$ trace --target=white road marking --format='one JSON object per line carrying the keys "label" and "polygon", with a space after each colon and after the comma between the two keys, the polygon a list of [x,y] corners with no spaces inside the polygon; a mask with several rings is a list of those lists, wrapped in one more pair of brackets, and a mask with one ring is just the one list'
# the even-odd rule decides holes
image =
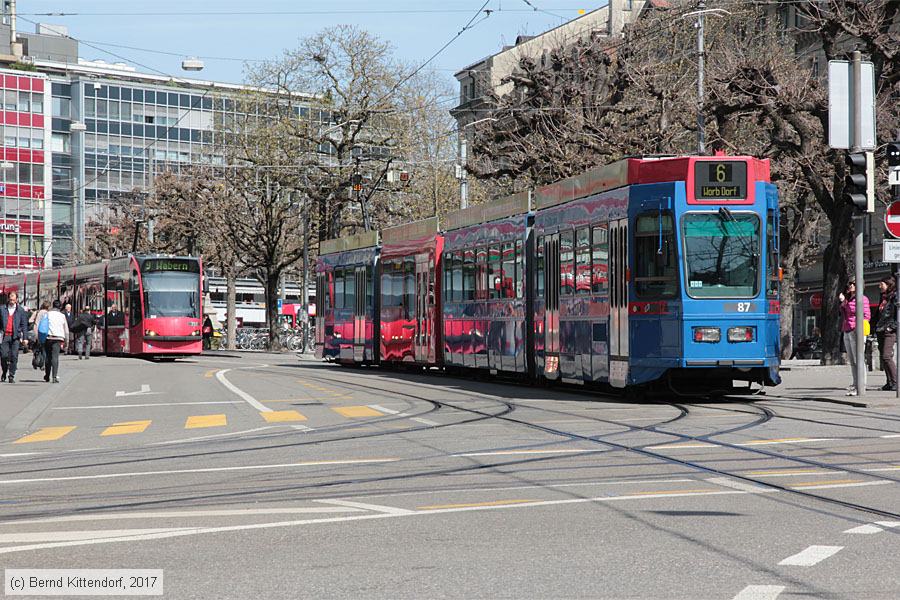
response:
{"label": "white road marking", "polygon": [[395,507],[357,502],[353,501],[352,500],[315,500],[315,502],[326,504],[333,504],[333,505],[364,510],[393,515],[406,515],[415,513],[416,511]]}
{"label": "white road marking", "polygon": [[860,469],[866,472],[880,472],[895,471],[900,470],[900,466],[895,466],[891,467],[876,468],[872,468]]}
{"label": "white road marking", "polygon": [[119,391],[116,392],[116,397],[136,396],[145,395],[157,395],[161,392],[151,392],[149,384],[142,384],[140,391],[131,392]]}
{"label": "white road marking", "polygon": [[241,404],[241,401],[198,401],[196,402],[182,402],[160,403],[129,404],[111,405],[97,405],[81,406],[59,407],[51,407],[52,410],[76,410],[99,409],[122,408],[148,407],[169,406],[207,405],[236,404]]}
{"label": "white road marking", "polygon": [[891,434],[887,435],[883,435],[879,437],[883,438],[900,438],[900,434]]}
{"label": "white road marking", "polygon": [[49,542],[84,541],[102,540],[174,532],[193,532],[198,528],[159,528],[157,529],[133,529],[109,530],[61,531],[25,532],[19,533],[0,534],[0,543],[26,543]]}
{"label": "white road marking", "polygon": [[394,462],[401,460],[396,458],[378,459],[330,460],[261,465],[200,468],[192,469],[168,470],[104,474],[75,476],[0,480],[0,485],[7,484],[35,483],[83,480],[106,479],[160,475],[225,472],[251,470],[266,470],[314,466],[349,465]]}
{"label": "white road marking", "polygon": [[141,512],[76,515],[39,519],[6,521],[0,522],[0,526],[11,525],[77,522],[89,522],[111,520],[136,519],[200,518],[228,516],[248,516],[282,514],[316,514],[362,512],[361,508],[344,507],[340,506],[328,507],[315,507],[278,508],[258,509],[234,509],[212,510]]}
{"label": "white road marking", "polygon": [[320,519],[310,519],[242,525],[201,528],[113,538],[41,543],[0,548],[0,554],[5,554],[52,548],[90,545],[123,542],[145,541],[204,534],[292,527],[315,524],[333,523],[377,519],[410,517],[458,512],[489,510],[507,510],[513,508],[596,502],[612,502],[626,500],[645,500],[672,497],[726,495],[747,493],[737,490],[729,491],[698,493],[681,493],[590,498],[580,498],[550,501],[542,501],[510,505],[437,509],[422,511],[412,511],[408,513],[392,513],[382,512],[351,516],[335,517]]}
{"label": "white road marking", "polygon": [[27,452],[25,453],[14,453],[0,454],[0,458],[11,458],[16,457],[36,455],[45,454],[44,452]]}
{"label": "white road marking", "polygon": [[151,443],[149,446],[161,445],[165,445],[204,440],[242,435],[248,433],[252,433],[277,428],[280,426],[274,425],[269,426],[263,426],[256,428],[234,432],[233,432],[188,438]]}
{"label": "white road marking", "polygon": [[410,420],[430,426],[437,426],[441,424],[427,419],[426,419],[418,417],[411,417]]}
{"label": "white road marking", "polygon": [[314,429],[304,425],[300,425],[299,424],[289,426],[293,429],[306,432],[314,431]]}
{"label": "white road marking", "polygon": [[813,545],[798,553],[782,560],[777,564],[783,566],[813,566],[826,559],[834,555],[844,548],[842,546],[835,546]]}
{"label": "white road marking", "polygon": [[726,477],[714,477],[705,479],[706,481],[725,487],[746,491],[752,493],[762,493],[776,491],[772,488],[756,485],[733,479]]}
{"label": "white road marking", "polygon": [[900,521],[880,521],[873,524],[869,524],[863,525],[846,530],[844,533],[853,534],[873,534],[883,532],[887,528],[891,528],[900,527]]}
{"label": "white road marking", "polygon": [[455,454],[449,455],[455,457],[468,457],[491,456],[522,455],[556,454],[575,453],[594,453],[605,452],[605,450],[595,449],[550,449],[546,450],[519,450],[497,451],[491,451]]}
{"label": "white road marking", "polygon": [[775,600],[785,588],[785,586],[769,585],[749,585],[732,599],[735,600]]}
{"label": "white road marking", "polygon": [[231,391],[240,397],[258,411],[263,412],[271,412],[274,410],[266,406],[259,402],[251,395],[245,392],[226,379],[225,374],[231,371],[233,369],[225,369],[217,372],[216,375],[216,379]]}
{"label": "white road marking", "polygon": [[748,442],[732,443],[715,442],[683,443],[671,443],[649,446],[645,449],[658,450],[668,450],[691,449],[706,448],[727,449],[731,446],[746,447],[750,447],[768,445],[791,444],[797,444],[810,442],[829,441],[837,440],[839,438],[799,438],[788,440],[753,440]]}
{"label": "white road marking", "polygon": [[384,407],[380,405],[370,404],[368,407],[381,412],[392,415],[400,414],[400,411],[395,410]]}

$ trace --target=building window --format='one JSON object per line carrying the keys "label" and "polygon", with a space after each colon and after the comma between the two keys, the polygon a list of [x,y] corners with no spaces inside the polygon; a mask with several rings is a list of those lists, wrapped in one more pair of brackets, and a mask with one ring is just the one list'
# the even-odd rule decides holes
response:
{"label": "building window", "polygon": [[[66,118],[66,119],[70,118],[71,112],[71,100],[68,98],[53,97],[52,102],[52,117]],[[85,105],[87,106],[89,100],[86,100]],[[89,101],[93,103],[93,100]]]}
{"label": "building window", "polygon": [[70,153],[69,136],[63,134],[53,133],[51,136],[51,150],[55,152]]}
{"label": "building window", "polygon": [[30,112],[31,98],[31,94],[27,92],[19,92],[18,97],[18,112]]}

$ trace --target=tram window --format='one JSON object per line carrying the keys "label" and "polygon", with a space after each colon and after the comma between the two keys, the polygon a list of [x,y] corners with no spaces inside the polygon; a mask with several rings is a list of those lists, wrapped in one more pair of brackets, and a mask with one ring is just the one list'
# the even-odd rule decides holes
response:
{"label": "tram window", "polygon": [[385,307],[395,307],[400,305],[397,299],[395,290],[396,268],[396,263],[393,261],[386,261],[382,263],[381,291],[382,299],[382,305]]}
{"label": "tram window", "polygon": [[520,240],[516,240],[515,261],[515,276],[514,278],[516,290],[515,289],[516,297],[520,299],[524,297],[524,289],[526,278],[523,266],[524,260],[523,242]]}
{"label": "tram window", "polygon": [[475,300],[482,300],[486,299],[488,294],[487,271],[487,248],[482,247],[476,250],[476,286]]}
{"label": "tram window", "polygon": [[344,302],[344,308],[356,310],[356,274],[355,269],[349,268],[345,270]]}
{"label": "tram window", "polygon": [[775,230],[775,222],[774,211],[768,211],[766,230],[766,237],[767,253],[766,257],[767,267],[767,297],[774,298],[778,297],[779,285],[779,259],[776,245]]}
{"label": "tram window", "polygon": [[466,301],[471,301],[475,299],[476,282],[475,255],[472,250],[466,250],[463,255],[463,283],[462,288],[463,292],[462,299]]}
{"label": "tram window", "polygon": [[661,214],[655,211],[638,216],[634,232],[635,255],[636,259],[635,272],[635,290],[639,298],[671,297],[677,292],[677,263],[675,259],[674,227],[671,213],[665,212]]}
{"label": "tram window", "polygon": [[589,228],[582,228],[577,230],[576,235],[576,255],[575,290],[577,294],[591,294],[591,251],[590,236],[591,232]]}
{"label": "tram window", "polygon": [[489,253],[488,257],[489,263],[489,295],[490,299],[497,299],[501,297],[500,291],[502,278],[501,248],[497,245],[492,245],[489,249]]}
{"label": "tram window", "polygon": [[416,307],[416,267],[414,259],[408,256],[403,262],[403,272],[404,306],[404,318],[408,320],[415,319],[417,314]]}
{"label": "tram window", "polygon": [[608,223],[593,226],[592,253],[592,273],[591,277],[593,293],[601,293],[608,288],[608,256],[609,252],[608,231]]}
{"label": "tram window", "polygon": [[544,240],[543,236],[538,236],[536,244],[535,286],[536,292],[536,298],[544,299],[545,291],[545,269],[544,246]]}
{"label": "tram window", "polygon": [[452,295],[452,300],[455,302],[461,302],[464,298],[463,285],[463,256],[461,252],[457,252],[453,254],[452,261],[452,272],[451,283],[453,292]]}
{"label": "tram window", "polygon": [[515,244],[511,242],[502,244],[502,263],[500,285],[500,296],[503,298],[515,298]]}
{"label": "tram window", "polygon": [[365,274],[366,278],[366,307],[370,308],[374,306],[373,298],[374,296],[374,287],[373,266],[367,266]]}
{"label": "tram window", "polygon": [[334,309],[342,309],[345,307],[344,300],[345,278],[343,269],[336,269],[334,272]]}
{"label": "tram window", "polygon": [[573,231],[560,232],[560,290],[562,294],[572,294],[574,290],[574,254],[573,249],[574,235]]}
{"label": "tram window", "polygon": [[453,301],[453,288],[452,284],[453,266],[453,255],[449,253],[445,253],[443,263],[443,287],[442,291],[444,302],[449,302]]}
{"label": "tram window", "polygon": [[687,294],[695,298],[754,298],[759,292],[761,250],[760,245],[760,220],[756,214],[743,212],[728,213],[718,212],[687,213],[683,220]]}

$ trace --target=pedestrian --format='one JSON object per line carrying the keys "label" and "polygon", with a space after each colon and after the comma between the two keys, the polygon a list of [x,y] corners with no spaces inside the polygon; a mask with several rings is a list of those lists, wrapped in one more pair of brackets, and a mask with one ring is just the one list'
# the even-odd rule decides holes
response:
{"label": "pedestrian", "polygon": [[44,317],[48,322],[47,335],[44,347],[45,362],[44,366],[45,372],[44,381],[49,383],[52,372],[53,383],[59,383],[58,374],[60,350],[65,347],[69,338],[69,330],[66,318],[60,310],[61,303],[54,299],[51,309]]}
{"label": "pedestrian", "polygon": [[[71,331],[72,327],[74,324],[75,314],[73,313],[73,309],[72,304],[67,302],[64,306],[62,313],[65,316],[69,330]],[[72,340],[69,340],[64,348],[65,354],[72,354],[74,345]]]}
{"label": "pedestrian", "polygon": [[7,302],[0,307],[0,366],[2,366],[2,376],[0,376],[0,382],[14,383],[17,369],[20,344],[26,348],[28,344],[28,316],[25,310],[18,303],[18,293],[12,290],[8,295]]}
{"label": "pedestrian", "polygon": [[213,325],[210,317],[207,315],[203,324],[202,331],[202,340],[203,338],[202,349],[205,350],[210,350],[211,346],[211,341],[213,333]]}
{"label": "pedestrian", "polygon": [[[864,369],[862,381],[858,381],[857,364],[856,326],[866,327],[864,323],[859,323],[855,298],[856,288],[855,284],[851,282],[847,286],[844,293],[839,294],[841,321],[841,328],[845,346],[852,372],[852,385],[848,387],[847,396],[857,396],[860,390],[865,390],[866,380],[866,374]],[[872,317],[868,298],[863,294],[863,308],[862,315],[865,322]]]}
{"label": "pedestrian", "polygon": [[43,357],[43,346],[40,340],[38,329],[39,324],[50,309],[51,304],[45,300],[40,306],[39,310],[32,314],[29,324],[31,329],[30,337],[34,356],[32,360],[32,365],[34,369],[42,369],[44,364]]}
{"label": "pedestrian", "polygon": [[882,389],[886,391],[897,391],[897,367],[894,355],[897,338],[897,303],[896,284],[893,277],[887,276],[878,284],[881,291],[881,300],[879,304],[878,318],[875,328],[881,360],[881,365],[886,375],[887,381]]}
{"label": "pedestrian", "polygon": [[97,321],[96,317],[90,312],[89,307],[85,306],[75,319],[71,331],[75,336],[75,350],[79,360],[86,359],[90,359],[92,341],[93,335]]}

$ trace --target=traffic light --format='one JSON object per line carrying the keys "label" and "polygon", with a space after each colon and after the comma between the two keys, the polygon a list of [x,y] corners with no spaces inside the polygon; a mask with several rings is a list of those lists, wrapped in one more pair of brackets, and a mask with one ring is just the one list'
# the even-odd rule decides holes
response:
{"label": "traffic light", "polygon": [[875,176],[874,165],[874,152],[867,152],[847,153],[846,168],[847,174],[844,186],[844,197],[846,201],[862,212],[870,213],[874,212],[874,180]]}
{"label": "traffic light", "polygon": [[888,167],[900,167],[900,142],[891,142],[887,144],[887,151],[886,151],[888,162]]}

